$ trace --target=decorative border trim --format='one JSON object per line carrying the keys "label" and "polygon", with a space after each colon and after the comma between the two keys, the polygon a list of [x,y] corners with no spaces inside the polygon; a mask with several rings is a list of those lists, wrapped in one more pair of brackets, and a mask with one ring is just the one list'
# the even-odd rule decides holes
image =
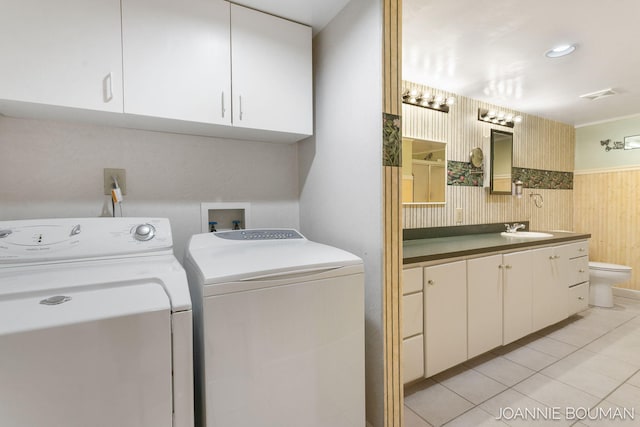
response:
{"label": "decorative border trim", "polygon": [[401,119],[399,115],[383,113],[383,166],[402,167],[402,157],[401,126]]}
{"label": "decorative border trim", "polygon": [[512,176],[514,181],[519,179],[523,182],[525,188],[538,189],[563,189],[572,190],[573,186],[574,176],[573,172],[565,172],[544,170],[523,168],[514,167],[512,170]]}
{"label": "decorative border trim", "polygon": [[483,187],[484,172],[478,168],[473,167],[470,162],[448,161],[447,164],[447,185],[461,186]]}

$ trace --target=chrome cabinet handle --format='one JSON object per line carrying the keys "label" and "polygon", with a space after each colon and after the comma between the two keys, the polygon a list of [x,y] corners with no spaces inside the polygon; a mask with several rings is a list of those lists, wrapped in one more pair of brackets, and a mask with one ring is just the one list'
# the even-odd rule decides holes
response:
{"label": "chrome cabinet handle", "polygon": [[109,103],[113,98],[112,77],[112,73],[110,72],[104,77],[103,82],[103,100],[105,103]]}
{"label": "chrome cabinet handle", "polygon": [[584,297],[578,297],[578,300],[582,300],[580,301],[584,300]]}
{"label": "chrome cabinet handle", "polygon": [[581,247],[581,248],[578,249],[579,252],[585,252],[586,250],[586,249]]}
{"label": "chrome cabinet handle", "polygon": [[507,269],[512,269],[512,266],[510,265],[505,265],[504,268]]}
{"label": "chrome cabinet handle", "polygon": [[242,100],[242,96],[239,96],[239,120],[243,120],[243,115]]}
{"label": "chrome cabinet handle", "polygon": [[586,271],[583,269],[579,269],[579,271],[578,269],[579,273],[583,273]]}

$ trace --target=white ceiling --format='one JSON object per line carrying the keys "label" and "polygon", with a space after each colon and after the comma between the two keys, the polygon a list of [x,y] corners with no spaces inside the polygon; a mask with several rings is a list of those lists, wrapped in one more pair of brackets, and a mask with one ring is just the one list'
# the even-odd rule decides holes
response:
{"label": "white ceiling", "polygon": [[[480,1],[466,0],[403,0],[403,79],[423,84],[526,113],[570,124],[579,125],[640,114],[640,0],[531,0],[527,1],[505,0]],[[557,45],[577,43],[577,50],[569,56],[553,59],[544,56],[545,51]],[[593,101],[581,99],[579,95],[612,88],[620,94]]]}
{"label": "white ceiling", "polygon": [[314,35],[325,27],[350,0],[247,0],[234,0],[231,2],[241,5],[259,10],[297,22],[308,25],[312,27]]}

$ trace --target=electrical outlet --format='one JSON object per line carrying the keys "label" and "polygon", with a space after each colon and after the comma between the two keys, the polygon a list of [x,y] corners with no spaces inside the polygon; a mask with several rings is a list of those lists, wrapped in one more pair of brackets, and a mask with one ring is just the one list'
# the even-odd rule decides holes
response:
{"label": "electrical outlet", "polygon": [[113,186],[113,177],[117,177],[119,187],[120,187],[122,195],[127,195],[126,184],[126,169],[104,168],[104,195],[111,195],[111,191],[114,187]]}
{"label": "electrical outlet", "polygon": [[459,224],[463,222],[463,209],[461,208],[456,208],[455,211],[455,221],[458,225]]}

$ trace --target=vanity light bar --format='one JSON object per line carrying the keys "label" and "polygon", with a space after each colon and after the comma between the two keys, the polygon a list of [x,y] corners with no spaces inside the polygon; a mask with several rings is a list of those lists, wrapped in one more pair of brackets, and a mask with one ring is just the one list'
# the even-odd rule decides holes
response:
{"label": "vanity light bar", "polygon": [[478,108],[478,120],[489,123],[495,124],[512,128],[514,129],[515,123],[519,123],[522,121],[522,117],[518,115],[514,115],[510,113],[506,113],[502,111]]}
{"label": "vanity light bar", "polygon": [[421,93],[414,89],[408,90],[409,89],[403,91],[402,100],[403,103],[446,113],[448,113],[450,106],[454,104],[456,100],[454,97],[445,97],[441,95],[436,95],[426,92]]}

